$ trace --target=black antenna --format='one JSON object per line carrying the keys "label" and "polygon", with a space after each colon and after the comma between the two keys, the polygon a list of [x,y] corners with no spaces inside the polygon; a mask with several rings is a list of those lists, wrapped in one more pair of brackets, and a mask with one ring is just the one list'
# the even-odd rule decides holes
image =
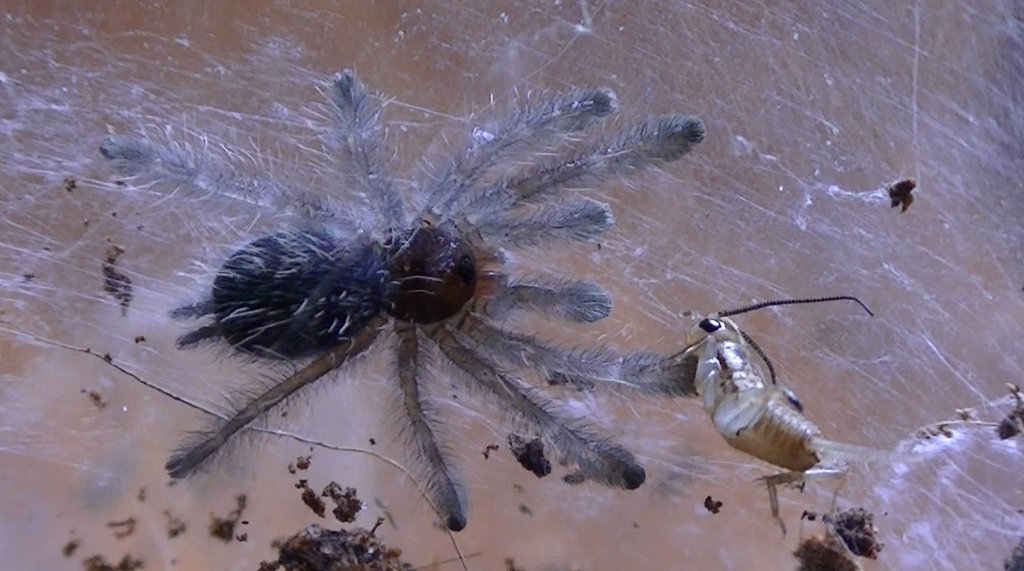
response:
{"label": "black antenna", "polygon": [[828,296],[830,297],[773,300],[760,302],[736,309],[717,313],[721,317],[729,317],[749,312],[768,307],[785,305],[800,304],[809,304],[844,300],[853,301],[860,305],[869,315],[874,316],[874,313],[862,302],[857,298],[853,296]]}
{"label": "black antenna", "polygon": [[769,371],[772,384],[775,385],[777,384],[775,369],[771,361],[754,340],[744,331],[742,329],[738,329],[742,337],[754,350],[761,359],[766,365]]}

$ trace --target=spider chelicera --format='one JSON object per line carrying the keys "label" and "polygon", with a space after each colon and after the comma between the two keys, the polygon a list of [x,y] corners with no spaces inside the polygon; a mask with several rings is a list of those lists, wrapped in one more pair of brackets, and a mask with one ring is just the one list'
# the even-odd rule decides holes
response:
{"label": "spider chelicera", "polygon": [[[521,311],[587,324],[611,313],[610,295],[594,283],[564,279],[514,280],[502,272],[505,249],[557,246],[596,238],[614,223],[609,205],[566,190],[597,186],[609,178],[678,160],[704,139],[704,124],[697,118],[673,114],[632,124],[612,137],[584,137],[588,131],[618,109],[615,94],[606,88],[574,89],[521,106],[493,133],[475,136],[439,175],[416,190],[427,197],[425,208],[411,216],[398,186],[385,170],[388,155],[379,119],[382,99],[369,92],[353,72],[345,70],[323,84],[333,122],[328,148],[338,156],[344,183],[315,193],[293,193],[265,179],[241,181],[229,163],[181,143],[161,144],[143,136],[112,136],[101,145],[102,154],[134,182],[196,187],[216,195],[255,194],[272,208],[298,206],[299,222],[241,246],[224,261],[201,301],[172,310],[172,318],[202,320],[198,327],[178,339],[179,348],[218,342],[239,357],[289,364],[291,371],[246,398],[225,423],[186,441],[165,465],[172,478],[192,475],[237,434],[300,389],[343,367],[376,344],[389,343],[410,445],[421,460],[426,486],[448,529],[461,530],[467,522],[467,497],[461,478],[439,438],[440,421],[427,398],[424,370],[434,361],[447,360],[459,373],[551,443],[561,460],[585,477],[612,486],[634,490],[645,481],[645,470],[626,448],[603,438],[528,380],[573,383],[623,370],[623,361],[594,350],[584,351],[551,346],[529,334],[514,331],[507,318]],[[332,198],[364,197],[372,219],[354,230]],[[679,392],[668,374],[651,382],[657,392]],[[635,355],[629,368],[635,376],[650,363]]]}

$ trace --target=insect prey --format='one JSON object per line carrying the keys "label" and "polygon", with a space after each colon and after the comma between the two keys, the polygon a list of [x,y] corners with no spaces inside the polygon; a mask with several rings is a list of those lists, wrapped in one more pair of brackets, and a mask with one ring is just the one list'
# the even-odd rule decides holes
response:
{"label": "insect prey", "polygon": [[[772,514],[786,534],[786,527],[779,514],[777,491],[779,485],[801,483],[807,477],[842,477],[850,460],[863,462],[890,459],[892,453],[826,439],[818,427],[803,414],[803,405],[792,391],[777,383],[774,366],[753,340],[729,317],[771,306],[845,300],[855,301],[871,315],[871,311],[856,298],[847,296],[769,301],[734,310],[694,317],[694,325],[685,336],[685,348],[680,355],[683,361],[692,362],[696,392],[716,429],[733,448],[787,470],[781,473],[763,478],[768,488]],[[769,372],[767,378],[754,356],[761,360]]]}

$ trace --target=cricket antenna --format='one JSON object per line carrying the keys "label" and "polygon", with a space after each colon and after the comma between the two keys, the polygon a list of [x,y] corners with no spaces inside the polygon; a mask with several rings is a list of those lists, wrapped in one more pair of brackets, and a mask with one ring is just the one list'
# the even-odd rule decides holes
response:
{"label": "cricket antenna", "polygon": [[737,329],[742,337],[751,347],[766,365],[769,371],[771,381],[773,385],[777,385],[776,373],[775,369],[771,361],[759,346],[746,332],[741,329]]}
{"label": "cricket antenna", "polygon": [[857,298],[853,296],[830,296],[828,297],[774,300],[760,302],[736,309],[720,312],[717,314],[721,317],[729,317],[769,307],[785,305],[810,304],[845,300],[855,302],[863,308],[871,317],[875,314],[862,302]]}

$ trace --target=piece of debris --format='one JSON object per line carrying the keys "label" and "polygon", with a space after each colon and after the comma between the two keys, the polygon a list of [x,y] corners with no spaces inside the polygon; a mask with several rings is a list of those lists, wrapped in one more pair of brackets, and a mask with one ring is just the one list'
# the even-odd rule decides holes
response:
{"label": "piece of debris", "polygon": [[169,538],[174,538],[180,535],[186,531],[187,527],[184,521],[171,514],[169,510],[165,510],[164,513],[167,521],[166,525],[167,533]]}
{"label": "piece of debris", "polygon": [[134,343],[138,344],[146,341],[146,337],[142,335],[137,335],[139,336],[134,337]]}
{"label": "piece of debris", "polygon": [[525,569],[517,566],[513,558],[509,557],[504,560],[505,567],[504,571],[525,571]]}
{"label": "piece of debris", "polygon": [[77,181],[73,176],[68,176],[63,180],[64,188],[68,193],[72,192],[77,189]]}
{"label": "piece of debris", "polygon": [[1004,571],[1024,571],[1024,536],[1014,548],[1009,556],[1004,563]]}
{"label": "piece of debris", "polygon": [[901,213],[906,212],[915,199],[911,192],[916,188],[916,182],[912,177],[894,182],[887,186],[888,195],[891,201],[891,208],[901,207]]}
{"label": "piece of debris", "polygon": [[77,550],[81,544],[80,540],[76,538],[71,538],[62,548],[62,553],[65,558],[70,558]]}
{"label": "piece of debris", "polygon": [[99,392],[95,390],[91,390],[87,391],[84,389],[80,390],[83,394],[87,394],[93,404],[96,408],[101,410],[106,408],[108,403],[104,400]]}
{"label": "piece of debris", "polygon": [[107,527],[114,530],[114,536],[118,539],[123,539],[133,534],[136,528],[137,523],[135,517],[128,517],[126,520],[107,522]]}
{"label": "piece of debris", "polygon": [[[861,571],[862,567],[856,557],[876,559],[883,546],[877,539],[877,529],[873,523],[873,515],[860,507],[835,514],[822,514],[821,519],[826,528],[825,536],[814,536],[804,540],[800,543],[793,555],[801,562],[798,571]],[[800,518],[813,521],[818,515],[807,511]]]}
{"label": "piece of debris", "polygon": [[582,471],[577,470],[577,471],[564,475],[562,479],[566,484],[573,485],[578,485],[583,483],[586,478]]}
{"label": "piece of debris", "polygon": [[793,553],[800,563],[797,571],[862,571],[860,564],[840,540],[832,534],[827,533],[825,537],[813,536],[801,541],[796,551]]}
{"label": "piece of debris", "polygon": [[720,513],[720,510],[723,505],[722,501],[716,501],[710,495],[705,498],[703,503],[704,507],[712,514],[716,514]]}
{"label": "piece of debris", "polygon": [[135,559],[126,553],[118,564],[114,565],[107,562],[104,557],[100,555],[96,555],[84,560],[83,567],[86,571],[135,571],[144,567],[144,562],[140,559]]}
{"label": "piece of debris", "polygon": [[390,511],[387,507],[379,497],[374,497],[374,503],[381,512],[386,520],[392,528],[397,529],[397,524],[393,516]]}
{"label": "piece of debris", "polygon": [[245,494],[241,494],[235,497],[236,503],[236,508],[225,518],[220,518],[211,513],[211,523],[209,529],[210,535],[225,542],[230,542],[234,537],[235,527],[239,522],[247,504],[247,498]]}
{"label": "piece of debris", "polygon": [[275,546],[278,550],[278,559],[274,561],[265,561],[260,564],[259,571],[276,571],[282,568],[286,571],[346,571],[350,570],[411,571],[415,567],[402,561],[400,549],[390,548],[379,540],[373,533],[361,528],[355,528],[351,530],[328,530],[314,524],[281,542],[275,542]]}
{"label": "piece of debris", "polygon": [[831,515],[826,515],[822,518],[825,523],[835,531],[854,555],[871,559],[876,559],[883,546],[877,539],[878,528],[873,524],[873,515],[862,508],[857,508]]}
{"label": "piece of debris", "polygon": [[483,452],[483,456],[485,459],[489,459],[490,453],[497,451],[501,448],[496,444],[487,444]]}
{"label": "piece of debris", "polygon": [[31,281],[36,277],[34,273],[29,272],[22,274],[22,276],[23,282],[27,283]]}
{"label": "piece of debris", "polygon": [[1008,384],[1008,388],[1016,404],[1013,410],[1006,415],[999,423],[997,427],[999,438],[1004,440],[1020,434],[1024,431],[1024,395],[1022,395],[1021,388],[1014,384]]}
{"label": "piece of debris", "polygon": [[326,504],[308,484],[308,480],[302,479],[294,486],[298,489],[302,490],[301,496],[302,502],[320,517],[324,519],[326,511]]}
{"label": "piece of debris", "polygon": [[112,297],[121,306],[122,316],[126,316],[128,308],[133,298],[133,290],[131,278],[126,274],[118,270],[116,266],[119,257],[126,252],[124,247],[117,245],[113,245],[108,248],[102,267],[102,274],[104,278],[103,291]]}
{"label": "piece of debris", "polygon": [[805,511],[801,515],[801,520],[805,520],[813,522],[817,520],[817,515],[815,512]]}
{"label": "piece of debris", "polygon": [[140,503],[144,503],[146,500],[146,495],[147,495],[145,487],[142,487],[137,494],[137,499]]}
{"label": "piece of debris", "polygon": [[531,472],[539,478],[547,476],[551,471],[551,465],[548,459],[544,455],[544,446],[543,441],[539,438],[535,438],[528,440],[518,434],[510,433],[508,440],[510,450],[520,465]]}
{"label": "piece of debris", "polygon": [[334,516],[339,522],[346,523],[354,522],[358,513],[363,509],[363,505],[360,499],[358,498],[356,489],[351,487],[343,488],[332,480],[323,490],[321,496],[330,498],[334,502],[336,507],[332,512]]}
{"label": "piece of debris", "polygon": [[290,474],[295,474],[299,471],[303,471],[307,470],[310,466],[311,460],[311,456],[301,456],[297,458],[295,462],[288,465],[288,470]]}
{"label": "piece of debris", "polygon": [[249,539],[247,533],[242,533],[237,535],[236,535],[235,539],[239,542],[245,542]]}

